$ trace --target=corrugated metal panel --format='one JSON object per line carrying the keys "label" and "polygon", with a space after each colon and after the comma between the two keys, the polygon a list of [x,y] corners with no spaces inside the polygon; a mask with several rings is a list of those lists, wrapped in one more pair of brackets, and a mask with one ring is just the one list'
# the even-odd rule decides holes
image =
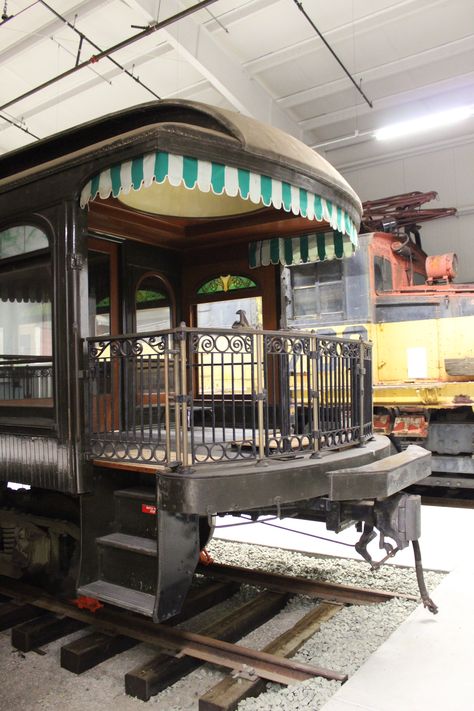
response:
{"label": "corrugated metal panel", "polygon": [[0,437],[0,479],[71,493],[76,493],[76,484],[69,461],[69,448],[60,445],[56,439],[48,437],[20,435],[13,435],[2,433]]}

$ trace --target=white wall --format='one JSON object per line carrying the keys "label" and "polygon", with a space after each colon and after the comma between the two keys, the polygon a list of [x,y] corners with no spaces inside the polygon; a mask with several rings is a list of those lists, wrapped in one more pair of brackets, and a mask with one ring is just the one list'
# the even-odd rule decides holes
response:
{"label": "white wall", "polygon": [[436,254],[453,251],[457,253],[459,260],[458,276],[455,282],[474,282],[474,140],[468,139],[463,144],[439,148],[435,146],[421,148],[419,153],[413,152],[405,156],[368,161],[363,165],[338,168],[363,200],[380,198],[416,190],[424,192],[434,190],[438,192],[439,200],[429,203],[424,207],[457,207],[458,216],[424,223],[421,232],[423,247],[428,254]]}

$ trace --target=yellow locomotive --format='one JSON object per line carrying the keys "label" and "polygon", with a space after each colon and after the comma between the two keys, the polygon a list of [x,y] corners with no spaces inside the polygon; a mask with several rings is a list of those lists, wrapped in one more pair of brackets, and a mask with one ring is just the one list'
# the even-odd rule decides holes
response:
{"label": "yellow locomotive", "polygon": [[454,284],[457,258],[452,254],[427,257],[421,247],[419,234],[415,229],[415,237],[374,231],[360,236],[360,250],[352,259],[287,266],[282,268],[282,287],[287,326],[315,330],[317,334],[368,339],[373,345],[372,375],[374,391],[374,430],[391,436],[396,447],[400,449],[411,443],[418,443],[432,451],[432,476],[421,482],[431,496],[453,496],[454,490],[469,498],[474,491],[473,441],[474,437],[474,284]]}

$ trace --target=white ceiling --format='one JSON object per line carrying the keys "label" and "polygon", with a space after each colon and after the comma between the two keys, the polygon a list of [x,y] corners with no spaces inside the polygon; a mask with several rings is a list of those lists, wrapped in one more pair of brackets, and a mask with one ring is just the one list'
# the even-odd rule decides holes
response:
{"label": "white ceiling", "polygon": [[[12,17],[0,25],[0,152],[6,152],[36,140],[4,119],[8,119],[41,138],[57,131],[119,109],[161,97],[191,99],[237,110],[285,129],[325,153],[331,163],[344,169],[399,152],[424,142],[438,141],[442,146],[473,140],[474,117],[449,128],[391,142],[378,142],[372,131],[390,123],[458,106],[474,105],[474,1],[466,0],[303,0],[302,6],[374,106],[369,106],[298,8],[296,0],[220,0],[110,55],[121,67],[104,58],[18,101],[18,97],[75,66],[81,37],[38,0],[7,0],[6,13]],[[161,21],[194,4],[193,0],[47,0],[49,6],[85,35],[79,59],[81,63],[99,52],[87,40],[103,51],[141,31],[133,27]],[[138,84],[122,67],[143,83]]]}

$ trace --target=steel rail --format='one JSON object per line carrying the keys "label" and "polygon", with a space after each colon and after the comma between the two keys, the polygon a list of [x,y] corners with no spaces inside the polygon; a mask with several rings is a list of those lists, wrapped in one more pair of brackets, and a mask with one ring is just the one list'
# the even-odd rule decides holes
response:
{"label": "steel rail", "polygon": [[[304,616],[291,628],[265,646],[262,651],[284,657],[292,657],[306,641],[319,631],[321,624],[328,621],[342,609],[341,605],[333,603],[320,603]],[[199,711],[233,711],[242,700],[250,696],[255,697],[265,690],[265,684],[264,679],[241,675],[233,676],[228,675],[199,698]]]}
{"label": "steel rail", "polygon": [[290,660],[264,652],[229,643],[198,634],[172,628],[163,624],[157,624],[120,610],[101,608],[95,613],[79,609],[70,601],[58,599],[35,587],[0,576],[0,593],[45,610],[81,621],[103,631],[127,636],[158,648],[173,656],[178,655],[186,655],[239,672],[251,671],[255,675],[273,682],[290,685],[319,676],[336,681],[347,681],[347,675],[328,669]]}
{"label": "steel rail", "polygon": [[418,597],[410,594],[385,591],[378,589],[362,588],[347,586],[340,584],[313,580],[309,579],[259,571],[223,564],[213,563],[209,565],[199,565],[196,572],[212,577],[231,580],[269,589],[278,592],[285,592],[319,598],[331,602],[338,602],[346,604],[375,604],[389,601],[395,598],[417,601]]}

